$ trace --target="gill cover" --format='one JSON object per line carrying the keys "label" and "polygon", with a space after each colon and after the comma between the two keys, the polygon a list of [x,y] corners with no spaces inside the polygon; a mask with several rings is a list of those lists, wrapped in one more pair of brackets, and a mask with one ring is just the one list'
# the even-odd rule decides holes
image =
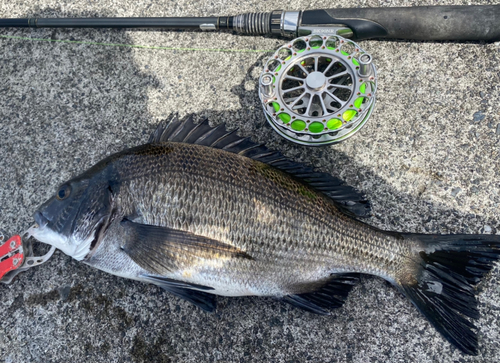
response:
{"label": "gill cover", "polygon": [[100,181],[99,175],[93,177],[86,174],[82,175],[65,183],[57,189],[55,195],[39,207],[33,216],[39,227],[28,230],[38,241],[54,246],[75,259],[81,260],[86,256],[101,234],[103,227],[108,223],[111,212],[112,194],[108,184]]}

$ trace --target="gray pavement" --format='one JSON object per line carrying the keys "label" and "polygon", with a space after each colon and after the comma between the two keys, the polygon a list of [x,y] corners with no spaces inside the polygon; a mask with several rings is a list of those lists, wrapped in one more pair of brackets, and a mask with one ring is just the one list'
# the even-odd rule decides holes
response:
{"label": "gray pavement", "polygon": [[[256,92],[256,81],[265,58],[284,41],[268,38],[241,37],[230,34],[143,31],[46,29],[42,30],[0,30],[0,228],[19,234],[33,222],[31,215],[39,204],[51,195],[58,185],[111,153],[145,142],[158,121],[175,110],[181,115],[209,116],[213,124],[227,123],[229,129],[240,127],[240,134],[265,143],[297,161],[306,161],[364,191],[373,204],[374,216],[369,219],[371,225],[390,230],[433,233],[500,233],[499,205],[500,201],[500,44],[385,41],[364,41],[359,43],[374,56],[379,76],[378,102],[371,120],[359,134],[340,145],[321,148],[297,147],[277,136],[265,123]],[[480,286],[479,357],[465,356],[446,342],[399,292],[380,279],[366,277],[351,293],[345,305],[328,317],[316,316],[267,298],[219,298],[217,313],[209,314],[154,287],[108,275],[57,252],[47,264],[19,276],[11,286],[0,285],[0,362],[308,362],[498,362],[500,355],[500,273],[498,265]],[[313,8],[453,4],[488,4],[492,1],[325,1],[237,1],[139,1],[5,0],[0,3],[0,17],[53,16],[192,16],[231,15],[242,12]],[[157,49],[153,47],[190,48],[199,50]]]}

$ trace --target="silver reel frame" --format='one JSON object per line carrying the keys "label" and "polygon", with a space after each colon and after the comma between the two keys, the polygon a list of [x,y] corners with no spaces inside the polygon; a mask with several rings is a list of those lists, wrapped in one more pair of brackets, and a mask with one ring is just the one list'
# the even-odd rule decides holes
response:
{"label": "silver reel frame", "polygon": [[349,138],[362,128],[372,113],[376,98],[376,70],[372,62],[372,57],[352,41],[337,35],[328,35],[312,34],[307,36],[300,37],[281,47],[266,64],[264,70],[259,79],[259,94],[267,120],[276,132],[288,140],[302,145],[315,146],[334,144]]}

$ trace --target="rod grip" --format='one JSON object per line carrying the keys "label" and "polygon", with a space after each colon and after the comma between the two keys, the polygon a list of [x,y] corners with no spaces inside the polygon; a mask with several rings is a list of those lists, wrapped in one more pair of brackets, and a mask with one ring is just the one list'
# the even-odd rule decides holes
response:
{"label": "rod grip", "polygon": [[301,25],[343,25],[352,29],[354,34],[353,39],[357,40],[373,38],[386,38],[416,40],[458,40],[462,41],[473,40],[496,41],[500,40],[500,5],[478,5],[474,6],[435,6],[413,7],[377,8],[358,8],[315,10],[303,11]]}

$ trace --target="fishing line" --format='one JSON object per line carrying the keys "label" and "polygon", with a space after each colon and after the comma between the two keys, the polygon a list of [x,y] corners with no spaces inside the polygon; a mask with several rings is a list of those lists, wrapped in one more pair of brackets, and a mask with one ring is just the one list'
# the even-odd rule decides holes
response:
{"label": "fishing line", "polygon": [[131,48],[146,49],[157,50],[180,51],[192,51],[211,52],[234,53],[267,53],[274,52],[274,50],[268,50],[260,49],[256,50],[248,49],[239,49],[217,48],[188,48],[172,47],[152,46],[132,44],[108,43],[84,41],[77,41],[61,39],[57,39],[35,38],[14,36],[0,35],[0,38],[4,39],[17,40],[34,41],[58,43],[89,45],[116,47]]}

